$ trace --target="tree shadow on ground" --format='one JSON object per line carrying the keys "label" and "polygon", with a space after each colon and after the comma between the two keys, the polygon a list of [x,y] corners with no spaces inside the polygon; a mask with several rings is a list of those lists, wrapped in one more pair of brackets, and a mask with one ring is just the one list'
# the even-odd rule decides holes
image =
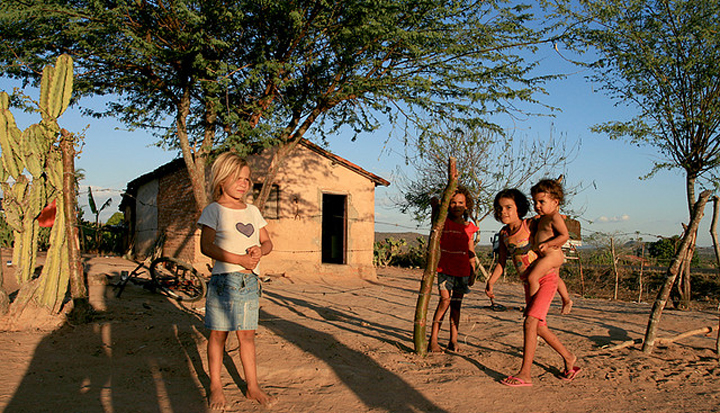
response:
{"label": "tree shadow on ground", "polygon": [[[355,393],[371,411],[376,409],[401,413],[423,411],[446,412],[427,398],[397,375],[389,371],[367,355],[355,350],[340,342],[331,334],[307,327],[303,323],[276,318],[263,324],[269,330],[326,363],[351,391]],[[296,309],[301,308],[309,309],[317,313],[326,321],[332,323],[334,327],[365,335],[374,329],[381,329],[392,335],[399,334],[388,326],[376,325],[370,328],[364,328],[362,333],[348,327],[360,321],[355,316],[319,306],[302,299],[285,296],[275,292],[264,292],[265,297],[279,306],[284,307],[300,317],[308,318]],[[261,311],[261,318],[268,318],[267,312]],[[388,341],[386,338],[376,337],[381,340]],[[395,396],[388,399],[388,393]],[[368,385],[369,381],[376,385]]]}
{"label": "tree shadow on ground", "polygon": [[197,344],[202,338],[203,328],[198,316],[180,308],[163,296],[149,292],[137,287],[128,287],[120,299],[115,298],[110,288],[106,288],[107,310],[97,314],[91,323],[73,326],[66,324],[44,337],[35,348],[32,360],[23,378],[4,411],[15,412],[70,411],[76,412],[139,411],[205,411],[205,397],[193,376],[197,376],[201,382],[208,383],[202,364]]}

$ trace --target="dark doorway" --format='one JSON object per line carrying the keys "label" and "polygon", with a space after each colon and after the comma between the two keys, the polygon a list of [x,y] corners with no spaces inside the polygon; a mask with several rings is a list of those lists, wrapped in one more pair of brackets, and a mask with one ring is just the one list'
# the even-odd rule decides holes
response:
{"label": "dark doorway", "polygon": [[322,263],[345,264],[346,227],[346,195],[323,194],[322,209]]}

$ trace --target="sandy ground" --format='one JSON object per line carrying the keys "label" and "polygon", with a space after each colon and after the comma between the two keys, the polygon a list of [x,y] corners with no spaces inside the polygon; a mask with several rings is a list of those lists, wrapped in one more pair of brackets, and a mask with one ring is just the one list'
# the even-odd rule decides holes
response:
{"label": "sandy ground", "polygon": [[[601,347],[644,336],[650,305],[577,298],[571,315],[559,316],[559,300],[550,311],[549,324],[568,347],[578,355],[582,373],[575,381],[567,382],[557,379],[562,360],[545,344],[539,346],[533,371],[534,387],[508,388],[497,381],[518,369],[522,339],[521,287],[514,283],[497,284],[498,302],[509,308],[502,312],[492,311],[479,286],[465,299],[461,325],[462,353],[433,354],[423,359],[413,353],[412,328],[421,271],[379,268],[378,281],[273,278],[265,282],[257,341],[258,373],[264,388],[279,399],[271,411],[288,412],[720,412],[720,366],[714,352],[716,332],[708,336],[694,336],[657,349],[649,356],[634,348],[606,352]],[[203,302],[183,305],[130,284],[120,298],[114,298],[110,285],[122,270],[132,270],[135,264],[118,258],[93,258],[86,265],[90,278],[92,303],[101,313],[93,324],[53,328],[37,314],[19,331],[0,331],[0,410],[9,412],[204,412],[209,382],[205,349],[207,333],[203,326]],[[235,338],[228,342],[223,378],[230,411],[254,412],[268,410],[243,398],[244,386]],[[706,326],[718,327],[718,315],[713,311],[680,312],[667,310],[663,313],[661,338]],[[447,321],[441,335],[442,343],[448,342]],[[430,310],[434,311],[438,298],[435,290]]]}

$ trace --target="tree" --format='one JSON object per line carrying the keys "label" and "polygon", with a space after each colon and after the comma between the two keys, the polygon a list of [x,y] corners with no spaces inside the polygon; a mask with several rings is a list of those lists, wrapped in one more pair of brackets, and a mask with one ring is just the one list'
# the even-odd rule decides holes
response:
{"label": "tree", "polygon": [[[190,173],[198,208],[206,204],[204,172],[212,150],[234,148],[245,153],[274,145],[278,148],[264,184],[271,184],[284,158],[311,127],[324,138],[347,126],[356,134],[377,129],[385,121],[400,124],[403,132],[427,136],[438,119],[445,119],[461,126],[498,128],[486,120],[493,114],[512,112],[516,101],[536,103],[535,96],[549,76],[531,75],[535,63],[525,61],[518,52],[535,49],[549,29],[532,30],[533,15],[528,7],[507,1],[399,0],[298,1],[224,0],[180,0],[175,2],[122,0],[112,2],[21,0],[5,0],[0,7],[0,25],[3,35],[0,63],[9,76],[35,80],[34,66],[46,60],[50,51],[60,50],[72,54],[84,72],[79,75],[78,88],[82,94],[113,94],[106,113],[116,115],[130,126],[156,128],[162,145],[180,150]],[[258,200],[261,206],[269,195],[270,185],[264,185]]]}
{"label": "tree", "polygon": [[[576,26],[571,47],[586,48],[596,53],[599,58],[590,65],[594,70],[593,79],[601,83],[606,93],[616,101],[637,108],[637,114],[629,120],[617,120],[593,127],[596,132],[607,133],[611,139],[626,138],[634,145],[648,145],[657,148],[661,156],[647,177],[663,169],[682,169],[686,178],[686,199],[690,218],[696,199],[696,185],[718,187],[718,167],[720,163],[720,67],[717,63],[720,59],[720,3],[714,0],[582,0],[574,11],[569,6],[564,11],[583,23]],[[682,281],[681,300],[686,304],[690,299],[689,265],[686,265]],[[691,243],[686,261],[690,261],[695,246]]]}
{"label": "tree", "polygon": [[99,216],[102,211],[111,204],[113,198],[108,198],[99,209],[96,205],[95,199],[92,193],[91,187],[88,187],[88,198],[89,206],[91,211],[95,217],[95,245],[98,251],[100,251],[100,238],[101,240],[100,231],[101,227],[99,221]]}
{"label": "tree", "polygon": [[543,142],[539,139],[527,140],[486,128],[449,128],[449,133],[439,133],[434,140],[418,140],[414,143],[417,148],[417,156],[410,159],[410,163],[414,168],[415,174],[414,178],[401,181],[403,199],[397,202],[403,212],[413,211],[416,221],[426,220],[430,197],[439,195],[446,183],[444,177],[447,161],[442,158],[450,154],[457,159],[460,183],[468,188],[475,198],[474,217],[477,223],[492,214],[494,197],[501,189],[522,187],[540,176],[545,176],[551,173],[559,174],[572,159],[577,152],[579,144],[569,148],[564,140],[551,137]]}

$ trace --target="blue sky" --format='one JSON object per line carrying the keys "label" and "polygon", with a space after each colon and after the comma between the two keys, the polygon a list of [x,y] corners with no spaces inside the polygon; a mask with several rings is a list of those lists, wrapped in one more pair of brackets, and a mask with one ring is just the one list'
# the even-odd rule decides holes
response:
{"label": "blue sky", "polygon": [[[637,230],[644,240],[653,241],[659,236],[669,236],[681,233],[681,223],[687,223],[684,176],[680,171],[662,171],[650,180],[638,179],[650,171],[658,153],[653,147],[635,147],[623,141],[612,141],[604,136],[591,133],[589,129],[594,124],[625,117],[632,113],[632,109],[617,107],[598,90],[599,86],[585,80],[585,75],[549,47],[537,55],[542,60],[541,69],[556,73],[571,73],[567,79],[554,81],[547,86],[548,96],[539,96],[540,101],[563,110],[552,117],[531,118],[525,121],[499,120],[502,127],[516,129],[523,136],[546,139],[552,129],[567,136],[568,143],[581,142],[579,154],[568,167],[566,178],[569,185],[582,183],[588,188],[572,199],[572,210],[584,210],[581,220],[583,233],[596,232],[628,234],[626,238],[634,238]],[[99,205],[109,196],[113,203],[101,216],[102,222],[117,210],[121,192],[129,181],[175,158],[177,154],[152,146],[154,138],[141,131],[130,132],[114,120],[82,118],[72,107],[60,120],[61,126],[76,133],[87,127],[82,152],[76,162],[76,167],[84,169],[86,178],[80,183],[82,192],[80,202],[87,212],[85,217],[90,218],[87,197],[87,186],[91,187]],[[354,143],[349,136],[338,136],[332,139],[327,149],[392,182],[399,168],[408,175],[413,173],[404,163],[402,155],[404,148],[391,144],[391,150],[383,149],[388,133],[362,134]],[[383,232],[427,231],[429,222],[419,224],[399,212],[391,200],[399,195],[397,185],[386,188],[379,187],[376,194],[376,230]],[[698,245],[710,246],[709,226],[712,209],[709,203],[700,229]],[[489,218],[481,223],[481,243],[487,243],[492,234],[500,228],[500,224]],[[39,119],[14,112],[20,127],[24,128]],[[11,91],[17,83],[0,78],[0,90]],[[91,101],[81,101],[83,106],[100,104],[101,100]],[[37,98],[37,91],[26,90],[31,97]]]}

